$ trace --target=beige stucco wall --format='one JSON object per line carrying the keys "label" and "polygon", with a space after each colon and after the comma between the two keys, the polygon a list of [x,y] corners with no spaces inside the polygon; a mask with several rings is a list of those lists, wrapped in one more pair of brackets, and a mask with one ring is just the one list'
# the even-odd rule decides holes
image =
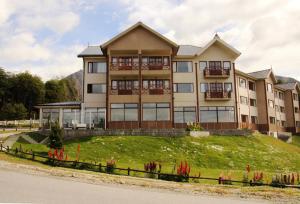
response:
{"label": "beige stucco wall", "polygon": [[84,103],[85,107],[89,108],[90,107],[106,107],[106,94],[95,94],[87,93],[87,84],[97,84],[101,83],[102,84],[106,84],[106,73],[88,73],[88,62],[106,62],[106,58],[101,57],[97,57],[89,58],[87,57],[83,59],[84,61]]}

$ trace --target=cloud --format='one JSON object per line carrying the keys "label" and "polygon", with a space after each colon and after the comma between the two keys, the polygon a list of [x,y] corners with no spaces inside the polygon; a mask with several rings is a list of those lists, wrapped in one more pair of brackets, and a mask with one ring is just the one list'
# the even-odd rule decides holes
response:
{"label": "cloud", "polygon": [[[216,31],[225,40],[241,51],[242,55],[237,62],[237,67],[242,70],[247,71],[253,71],[261,69],[273,67],[276,73],[290,76],[294,76],[300,65],[299,60],[300,36],[299,21],[300,23],[300,2],[296,0],[249,0],[245,1],[235,0],[183,0],[179,1],[169,0],[160,0],[153,2],[145,0],[119,0],[126,7],[128,14],[128,20],[122,25],[125,27],[138,21],[142,21],[159,31],[179,44],[193,44],[202,46],[210,40]],[[300,80],[300,73],[295,76]]]}

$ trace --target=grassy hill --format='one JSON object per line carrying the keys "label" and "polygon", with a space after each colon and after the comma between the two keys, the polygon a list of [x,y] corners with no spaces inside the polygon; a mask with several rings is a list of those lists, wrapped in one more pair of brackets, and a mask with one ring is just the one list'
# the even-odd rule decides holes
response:
{"label": "grassy hill", "polygon": [[[247,164],[250,164],[252,170],[259,170],[263,171],[271,176],[274,172],[296,171],[300,171],[300,139],[297,137],[294,144],[287,144],[281,141],[268,136],[258,134],[246,137],[238,136],[212,136],[205,138],[194,138],[190,137],[172,138],[157,137],[137,136],[109,136],[103,137],[97,136],[65,142],[65,148],[70,159],[75,159],[76,151],[79,142],[81,145],[80,160],[84,161],[101,162],[104,164],[106,160],[113,159],[117,160],[117,166],[126,168],[128,167],[142,169],[145,162],[156,161],[162,163],[162,170],[171,174],[174,164],[187,160],[192,168],[192,173],[197,175],[200,170],[202,176],[211,176],[218,177],[221,172],[226,172],[231,171],[234,178],[241,179],[244,170]],[[22,145],[23,149],[32,149],[37,152],[47,154],[49,149],[47,146],[38,144],[27,144],[22,141],[18,141],[14,146],[14,148]]]}

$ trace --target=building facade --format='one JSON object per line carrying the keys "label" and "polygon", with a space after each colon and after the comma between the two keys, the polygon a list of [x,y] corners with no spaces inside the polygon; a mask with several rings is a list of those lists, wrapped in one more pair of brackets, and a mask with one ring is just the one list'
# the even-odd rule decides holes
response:
{"label": "building facade", "polygon": [[[299,92],[298,84],[291,89],[283,85],[278,85],[272,70],[266,70],[247,74],[235,69],[235,62],[241,53],[221,39],[217,34],[212,40],[202,47],[190,45],[178,45],[144,24],[139,22],[100,46],[89,46],[77,56],[83,59],[83,99],[80,108],[76,107],[66,110],[62,107],[52,114],[51,104],[46,104],[39,106],[42,115],[41,121],[45,120],[45,115],[52,120],[52,116],[61,116],[59,121],[62,126],[66,127],[73,123],[87,124],[87,127],[100,127],[113,129],[160,128],[185,128],[188,122],[198,122],[206,129],[224,129],[247,128],[263,131],[297,131],[299,123],[299,103],[292,98]],[[293,120],[285,116],[290,113],[294,114]],[[70,114],[76,118],[70,122]],[[47,110],[46,115],[43,110]]]}

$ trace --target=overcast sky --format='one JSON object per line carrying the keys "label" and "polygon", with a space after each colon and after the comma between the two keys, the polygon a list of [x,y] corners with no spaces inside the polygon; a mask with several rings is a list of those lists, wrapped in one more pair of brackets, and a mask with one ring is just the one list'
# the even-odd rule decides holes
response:
{"label": "overcast sky", "polygon": [[204,46],[217,32],[220,37],[243,53],[237,60],[237,68],[246,72],[266,69],[272,67],[276,74],[294,77],[300,80],[300,0],[168,0],[86,0],[0,0],[0,66],[11,72],[27,70],[40,76],[45,80],[70,74],[82,68],[82,61],[76,57],[87,45],[99,45],[129,26],[139,21],[143,22],[179,44],[189,44]]}

